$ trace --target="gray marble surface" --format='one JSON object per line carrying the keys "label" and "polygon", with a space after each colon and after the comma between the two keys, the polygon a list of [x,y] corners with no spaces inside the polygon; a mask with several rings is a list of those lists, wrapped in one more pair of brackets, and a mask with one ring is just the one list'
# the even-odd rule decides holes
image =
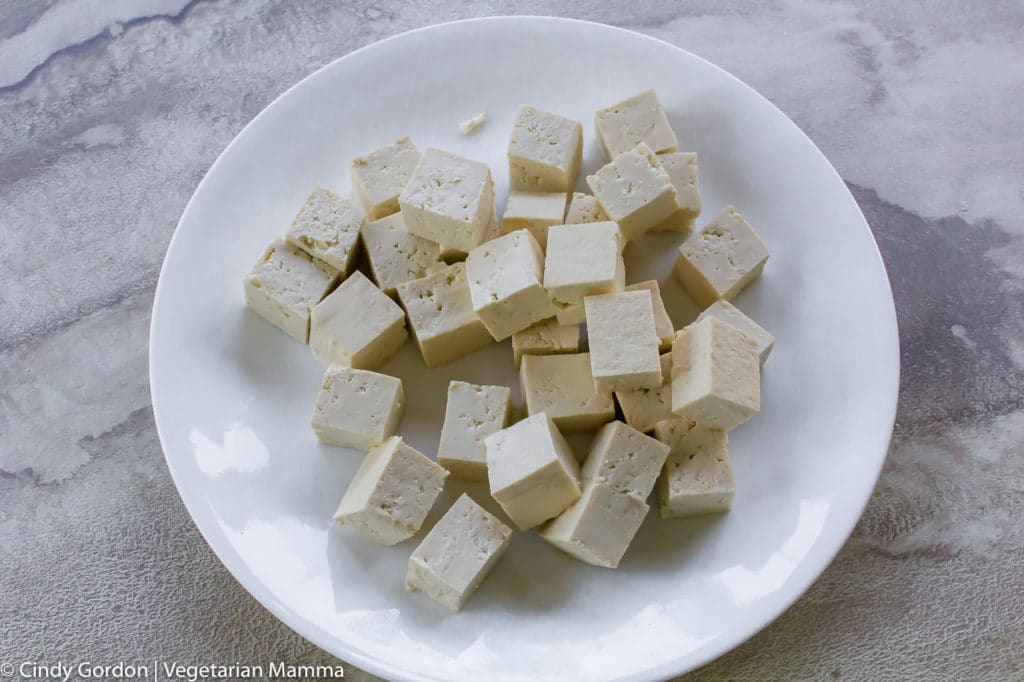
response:
{"label": "gray marble surface", "polygon": [[[860,525],[833,565],[798,603],[750,642],[691,676],[695,679],[1019,679],[1024,677],[1024,140],[1024,6],[1016,2],[676,2],[645,0],[630,3],[452,2],[218,2],[175,0],[9,0],[0,6],[0,435],[0,661],[36,659],[335,662],[274,619],[229,576],[194,528],[173,487],[156,438],[147,385],[147,330],[152,296],[164,250],[188,198],[210,164],[244,124],[290,84],[340,55],[389,35],[439,21],[507,12],[570,15],[631,28],[685,47],[723,66],[768,96],[808,132],[845,177],[874,230],[891,277],[899,316],[903,370],[897,430],[884,472]],[[349,668],[349,679],[370,679]]]}

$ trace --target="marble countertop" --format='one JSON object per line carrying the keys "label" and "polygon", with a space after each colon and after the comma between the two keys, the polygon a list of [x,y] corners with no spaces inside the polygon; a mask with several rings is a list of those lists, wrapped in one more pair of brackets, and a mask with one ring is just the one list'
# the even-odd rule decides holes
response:
{"label": "marble countertop", "polygon": [[[631,28],[669,41],[716,62],[765,94],[807,131],[847,181],[876,235],[891,278],[900,322],[903,375],[896,433],[883,475],[855,534],[823,577],[780,619],[744,645],[691,676],[695,679],[1019,678],[1024,675],[1024,174],[1024,5],[983,1],[901,2],[593,2],[321,2],[166,0],[13,0],[0,8],[0,500],[0,661],[50,659],[109,661],[167,659],[198,662],[282,660],[298,664],[337,663],[279,623],[233,581],[194,528],[171,482],[155,433],[147,383],[147,332],[154,287],[167,242],[191,193],[214,159],[245,123],[288,86],[332,59],[378,39],[431,23],[487,14],[528,13],[569,15]],[[348,679],[374,679],[349,668]]]}

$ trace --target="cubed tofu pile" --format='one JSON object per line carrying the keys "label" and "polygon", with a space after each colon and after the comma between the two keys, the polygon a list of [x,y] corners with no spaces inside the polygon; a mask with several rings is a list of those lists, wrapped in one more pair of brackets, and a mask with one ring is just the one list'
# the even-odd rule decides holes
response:
{"label": "cubed tofu pile", "polygon": [[[514,531],[534,529],[553,546],[589,565],[617,568],[649,510],[647,499],[656,488],[661,518],[727,512],[736,490],[726,434],[759,412],[761,369],[773,346],[773,336],[729,302],[761,274],[769,253],[749,223],[731,206],[694,230],[701,208],[696,153],[678,151],[677,137],[653,89],[595,112],[596,140],[607,163],[584,179],[592,194],[575,191],[582,167],[583,127],[574,120],[524,104],[516,114],[508,145],[509,196],[499,221],[491,172],[487,165],[440,149],[419,150],[408,137],[352,160],[350,199],[318,186],[312,191],[283,237],[271,243],[244,280],[245,303],[259,315],[308,347],[326,370],[313,410],[311,426],[319,442],[366,452],[333,517],[374,542],[391,546],[417,536],[449,477],[485,483],[509,524],[463,493],[425,535],[409,557],[406,588],[423,592],[451,611],[458,611],[506,551]],[[525,415],[515,408],[511,387],[451,381],[435,460],[405,443],[398,433],[405,400],[402,379],[378,372],[412,334],[427,367],[435,367],[509,338]],[[695,321],[677,330],[666,310],[657,279],[628,285],[623,250],[650,230],[684,232],[672,274],[703,311]],[[587,455],[579,461],[563,434],[596,431]],[[362,271],[354,267],[361,249],[366,261]]]}

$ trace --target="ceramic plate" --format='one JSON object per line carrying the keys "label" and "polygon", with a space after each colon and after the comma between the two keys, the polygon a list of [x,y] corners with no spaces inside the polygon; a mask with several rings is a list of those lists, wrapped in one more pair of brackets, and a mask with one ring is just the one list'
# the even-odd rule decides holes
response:
{"label": "ceramic plate", "polygon": [[[542,18],[498,18],[441,25],[404,34],[366,47],[328,65],[286,92],[251,122],[225,150],[197,189],[174,234],[161,274],[152,317],[150,370],[155,416],[167,462],[187,508],[214,551],[245,588],[295,631],[352,664],[395,679],[661,679],[700,666],[747,639],[793,603],[830,562],[857,522],[880,471],[893,426],[898,384],[898,342],[892,295],[872,234],[842,180],[811,141],[772,104],[729,74],[690,53],[649,37],[603,25]],[[529,533],[516,533],[509,552],[461,614],[453,615],[403,586],[406,563],[416,539],[391,548],[375,546],[329,520],[362,454],[319,445],[307,424],[323,372],[308,350],[243,308],[241,280],[272,238],[283,234],[307,193],[318,183],[348,194],[348,160],[402,136],[487,162],[494,171],[500,207],[507,193],[506,144],[517,104],[528,103],[584,122],[586,173],[602,165],[592,127],[593,111],[654,86],[685,149],[699,152],[704,220],[733,203],[760,233],[772,254],[762,277],[734,302],[778,337],[763,374],[763,412],[729,435],[738,488],[733,510],[725,515],[667,522],[650,513],[618,571],[580,564]],[[449,379],[508,385],[516,383],[509,341],[428,372],[411,342],[380,371],[403,377],[408,403],[399,432],[417,449],[436,451]],[[677,328],[697,314],[670,274],[679,234],[648,235],[626,249],[628,281],[657,277]],[[484,129],[463,136],[458,123],[480,112],[488,115]],[[464,488],[452,483],[428,523]],[[475,499],[486,502],[486,489],[468,487]],[[572,441],[584,453],[586,438]]]}

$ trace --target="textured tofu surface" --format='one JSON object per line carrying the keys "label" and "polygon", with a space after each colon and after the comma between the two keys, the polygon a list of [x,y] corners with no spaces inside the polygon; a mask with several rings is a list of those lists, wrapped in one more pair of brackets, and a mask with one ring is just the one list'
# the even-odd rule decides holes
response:
{"label": "textured tofu surface", "polygon": [[760,361],[760,365],[764,365],[774,346],[774,337],[766,330],[728,301],[719,300],[701,313],[696,321],[700,321],[708,317],[714,317],[728,323],[752,337],[757,342]]}
{"label": "textured tofu surface", "polygon": [[563,224],[566,208],[567,196],[565,192],[530,192],[513,190],[510,194],[502,219],[502,232],[507,233],[526,228],[534,235],[542,249],[546,248],[549,227]]}
{"label": "textured tofu surface", "polygon": [[729,430],[751,418],[760,408],[760,356],[755,339],[733,326],[715,317],[708,317],[681,330],[674,339],[672,354],[672,409],[675,414],[693,419],[710,428]]}
{"label": "textured tofu surface", "polygon": [[283,240],[274,240],[243,280],[243,286],[246,305],[266,320],[297,340],[304,343],[308,342],[311,310],[333,287],[340,275],[337,269],[312,257]]}
{"label": "textured tofu surface", "polygon": [[487,466],[485,442],[486,437],[506,427],[510,418],[511,404],[511,389],[503,386],[478,385],[460,381],[451,381],[448,388],[445,414],[438,449],[438,462],[460,479],[487,481]]}
{"label": "textured tofu surface", "polygon": [[455,263],[429,276],[402,284],[397,287],[397,294],[407,313],[411,328],[427,367],[433,367],[460,358],[493,343],[492,337],[473,310],[465,263]]}
{"label": "textured tofu surface", "polygon": [[659,347],[661,351],[670,350],[675,331],[673,323],[667,312],[661,293],[660,286],[657,280],[647,280],[624,287],[624,291],[635,291],[646,290],[650,292],[655,320],[655,327],[659,342]]}
{"label": "textured tofu surface", "polygon": [[659,224],[678,210],[676,191],[669,177],[650,148],[642,143],[636,147],[621,153],[595,173],[587,177],[587,183],[605,214],[618,224],[625,238],[632,240]]}
{"label": "textured tofu surface", "polygon": [[342,365],[365,369],[376,369],[397,352],[408,336],[405,326],[405,313],[397,304],[360,272],[355,271],[333,292],[312,309],[309,344],[314,356],[324,365]]}
{"label": "textured tofu surface", "polygon": [[677,279],[693,300],[704,308],[720,299],[731,300],[761,273],[769,254],[763,242],[746,221],[733,207],[727,207],[700,230],[689,236],[680,246],[674,271]]}
{"label": "textured tofu surface", "polygon": [[350,483],[335,513],[335,520],[342,525],[351,525],[372,541],[386,545],[394,545],[413,536],[420,528],[429,511],[443,488],[448,471],[406,443],[397,435],[370,449]]}
{"label": "textured tofu surface", "polygon": [[449,247],[468,252],[481,243],[494,207],[494,191],[489,168],[484,164],[443,150],[427,148],[398,198],[407,230],[411,233]]}
{"label": "textured tofu surface", "polygon": [[607,221],[580,225],[564,225],[550,228],[544,271],[544,285],[556,310],[557,319],[562,324],[582,324],[586,319],[583,298],[589,295],[611,293],[624,290],[625,268],[622,254],[624,240],[616,223]]}
{"label": "textured tofu surface", "polygon": [[303,204],[286,233],[287,242],[339,270],[342,275],[347,275],[351,270],[360,240],[360,230],[365,221],[365,215],[359,203],[352,199],[344,199],[324,187],[316,187]]}
{"label": "textured tofu surface", "polygon": [[410,179],[420,159],[419,151],[408,137],[404,137],[389,145],[354,159],[350,169],[353,194],[360,202],[369,220],[376,220],[399,211],[398,196]]}
{"label": "textured tofu surface", "polygon": [[661,475],[656,484],[661,518],[680,517],[722,512],[730,509],[735,492],[735,480],[728,452],[728,437],[725,431],[708,428],[688,419],[677,418],[660,422],[656,428],[656,437],[671,448]]}
{"label": "textured tofu surface", "polygon": [[570,433],[592,430],[613,419],[615,414],[614,403],[611,393],[596,391],[590,365],[589,353],[574,354],[542,355],[527,355],[523,359],[520,371],[520,387],[529,415],[547,413],[561,432]]}
{"label": "textured tofu surface", "polygon": [[398,285],[427,276],[444,269],[447,265],[442,261],[440,248],[436,243],[406,232],[401,213],[397,213],[365,224],[362,229],[363,243],[374,279],[381,290],[390,296],[395,296]]}
{"label": "textured tofu surface", "polygon": [[508,147],[509,174],[511,190],[568,193],[576,182],[582,159],[582,127],[579,122],[523,104],[518,109]]}
{"label": "textured tofu surface", "polygon": [[652,433],[658,422],[675,416],[672,411],[671,352],[660,355],[663,382],[660,386],[652,388],[642,388],[615,392],[614,396],[628,425],[644,433]]}
{"label": "textured tofu surface", "polygon": [[654,90],[649,89],[606,108],[598,110],[595,114],[595,127],[597,139],[608,160],[643,143],[657,153],[675,152],[679,143]]}
{"label": "textured tofu surface", "polygon": [[413,552],[409,560],[405,584],[409,591],[421,591],[450,611],[459,611],[506,551],[513,533],[511,529],[476,503],[464,493],[440,519]]}
{"label": "textured tofu surface", "polygon": [[568,444],[547,413],[538,413],[485,438],[490,493],[516,525],[523,530],[533,527],[561,513],[580,496],[579,466]]}
{"label": "textured tofu surface", "polygon": [[599,203],[594,196],[579,192],[573,192],[564,220],[564,224],[583,224],[587,223],[607,221],[608,217],[601,208]]}
{"label": "textured tofu surface", "polygon": [[542,320],[555,316],[556,310],[542,284],[544,273],[544,255],[537,241],[528,230],[520,230],[489,241],[470,252],[466,260],[466,270],[474,310],[494,339],[500,341]]}
{"label": "textured tofu surface", "polygon": [[676,231],[685,232],[691,229],[694,220],[701,214],[701,198],[699,190],[699,167],[696,153],[688,152],[657,154],[659,162],[669,177],[676,191],[678,210],[660,223],[650,229],[654,231]]}
{"label": "textured tofu surface", "polygon": [[395,433],[404,408],[404,394],[401,379],[367,370],[334,366],[327,369],[314,406],[311,425],[319,441],[325,444],[342,446],[365,450],[381,443]]}
{"label": "textured tofu surface", "polygon": [[566,353],[577,353],[580,349],[580,325],[561,325],[556,318],[549,318],[536,323],[525,329],[512,335],[512,345],[515,365],[517,369],[521,366],[522,356],[527,355],[546,355]]}
{"label": "textured tofu surface", "polygon": [[662,382],[661,365],[651,296],[649,290],[589,296],[584,299],[589,338],[592,372],[598,391],[615,391],[659,387]]}

